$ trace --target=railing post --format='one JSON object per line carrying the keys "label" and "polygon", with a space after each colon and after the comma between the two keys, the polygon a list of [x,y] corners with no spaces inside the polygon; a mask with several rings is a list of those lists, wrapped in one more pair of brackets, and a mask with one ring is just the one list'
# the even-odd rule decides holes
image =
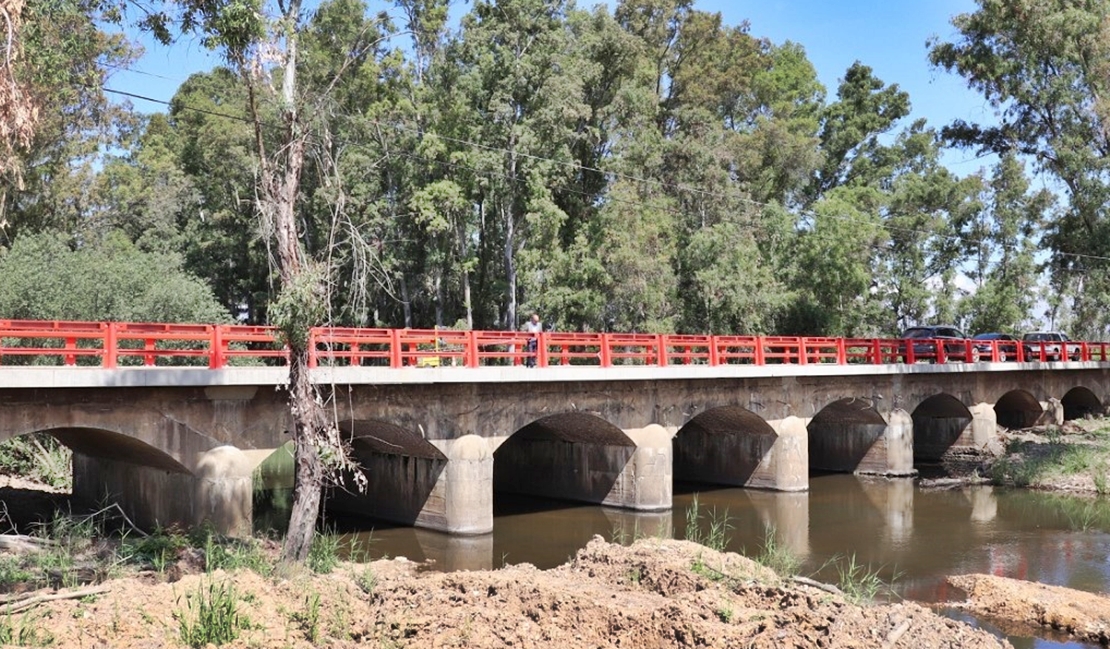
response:
{"label": "railing post", "polygon": [[882,343],[880,338],[873,338],[872,343],[871,364],[884,364],[884,360],[882,350]]}
{"label": "railing post", "polygon": [[540,368],[544,368],[548,366],[548,352],[546,342],[546,335],[544,332],[540,332],[536,334],[536,365]]}
{"label": "railing post", "polygon": [[656,344],[658,348],[658,367],[664,367],[668,365],[668,356],[666,343],[667,335],[660,334],[656,336]]}
{"label": "railing post", "polygon": [[798,343],[797,347],[799,354],[798,365],[804,365],[808,364],[808,351],[805,337],[797,337]]}
{"label": "railing post", "polygon": [[223,344],[223,325],[215,325],[211,327],[209,346],[209,365],[210,369],[219,369],[223,367],[225,362]]}
{"label": "railing post", "polygon": [[113,369],[117,367],[118,360],[117,359],[118,346],[117,333],[117,325],[113,322],[108,322],[104,328],[104,336],[103,350],[104,356],[102,362],[102,367],[109,369]]}
{"label": "railing post", "polygon": [[479,367],[479,354],[476,331],[471,330],[466,331],[466,343],[464,365],[469,368],[475,368]]}
{"label": "railing post", "polygon": [[947,362],[946,350],[943,341],[937,340],[933,341],[935,348],[935,358],[937,364],[942,364]]}
{"label": "railing post", "polygon": [[398,368],[402,367],[402,360],[400,334],[400,330],[396,329],[390,329],[390,347],[389,351],[390,367],[393,368]]}
{"label": "railing post", "polygon": [[610,337],[608,333],[603,333],[601,336],[601,348],[599,352],[601,367],[612,367],[611,363],[612,359],[611,356]]}
{"label": "railing post", "polygon": [[756,365],[760,366],[765,365],[765,359],[764,340],[763,336],[755,336],[754,360]]}
{"label": "railing post", "polygon": [[842,365],[847,364],[847,348],[846,341],[843,337],[837,338],[837,364]]}
{"label": "railing post", "polygon": [[714,335],[715,336],[710,336],[709,347],[709,366],[715,366],[719,365],[719,342],[718,337]]}
{"label": "railing post", "polygon": [[[309,370],[318,367],[318,354],[316,340],[317,331],[315,327],[309,329],[307,341],[308,361]],[[332,359],[331,365],[335,365],[333,357]]]}

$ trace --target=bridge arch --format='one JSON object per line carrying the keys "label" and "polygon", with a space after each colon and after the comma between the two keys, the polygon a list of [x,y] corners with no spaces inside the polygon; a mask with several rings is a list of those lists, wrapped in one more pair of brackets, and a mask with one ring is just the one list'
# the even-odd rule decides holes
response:
{"label": "bridge arch", "polygon": [[674,439],[674,476],[676,480],[738,486],[749,486],[757,470],[774,445],[778,435],[772,426],[756,413],[739,406],[723,406],[710,409],[695,416],[679,429]]}
{"label": "bridge arch", "polygon": [[330,510],[365,517],[373,517],[409,525],[427,525],[445,515],[443,511],[427,507],[430,501],[444,498],[445,483],[443,476],[447,468],[448,457],[419,432],[381,419],[367,418],[340,421],[340,430],[350,442],[353,458],[358,464],[366,483],[365,494],[358,491],[351,475],[343,486],[328,490],[324,506]]}
{"label": "bridge arch", "polygon": [[928,397],[917,406],[911,414],[913,425],[913,445],[914,463],[939,461],[948,449],[957,444],[959,440],[969,434],[969,427],[975,417],[964,403],[954,396],[943,393]]}
{"label": "bridge arch", "polygon": [[1061,400],[1065,420],[1074,420],[1105,412],[1104,405],[1091,389],[1083,386],[1077,386],[1065,393]]}
{"label": "bridge arch", "polygon": [[564,500],[624,505],[625,492],[635,487],[626,483],[628,475],[625,470],[637,452],[637,443],[629,434],[601,417],[581,412],[567,412],[546,416],[529,423],[513,433],[493,454],[493,493],[514,493]]}
{"label": "bridge arch", "polygon": [[875,445],[883,439],[887,428],[887,421],[876,409],[871,399],[850,397],[833,401],[820,410],[810,421],[807,427],[809,447],[809,467],[814,470],[841,472],[856,472],[863,470],[864,460]]}
{"label": "bridge arch", "polygon": [[995,403],[994,408],[998,425],[1011,429],[1027,428],[1035,425],[1040,419],[1044,413],[1044,408],[1032,393],[1024,389],[1012,389],[999,397]]}

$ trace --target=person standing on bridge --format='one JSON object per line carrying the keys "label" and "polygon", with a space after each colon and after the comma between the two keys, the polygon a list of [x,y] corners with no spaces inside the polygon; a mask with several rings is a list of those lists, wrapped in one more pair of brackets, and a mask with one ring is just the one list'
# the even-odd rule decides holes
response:
{"label": "person standing on bridge", "polygon": [[536,356],[538,345],[538,335],[543,331],[543,326],[538,313],[533,313],[525,326],[525,330],[533,336],[526,344],[526,348],[527,356],[525,361],[526,367],[534,367],[536,363]]}

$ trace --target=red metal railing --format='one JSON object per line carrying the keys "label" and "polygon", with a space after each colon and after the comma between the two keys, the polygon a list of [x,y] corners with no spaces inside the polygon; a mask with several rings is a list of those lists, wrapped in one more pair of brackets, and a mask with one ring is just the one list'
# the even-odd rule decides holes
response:
{"label": "red metal railing", "polygon": [[[526,332],[429,329],[386,329],[323,327],[310,331],[311,366],[457,367],[534,364],[539,367],[560,366],[618,366],[818,364],[875,364],[999,361],[1040,362],[1058,360],[1062,348],[1067,360],[1110,361],[1110,342],[1069,341],[1065,347],[1059,342],[992,341],[814,337],[548,332],[534,335]],[[289,357],[274,328],[264,326],[0,320],[0,366],[54,365],[102,367],[202,365],[215,369],[239,365],[285,365]]]}

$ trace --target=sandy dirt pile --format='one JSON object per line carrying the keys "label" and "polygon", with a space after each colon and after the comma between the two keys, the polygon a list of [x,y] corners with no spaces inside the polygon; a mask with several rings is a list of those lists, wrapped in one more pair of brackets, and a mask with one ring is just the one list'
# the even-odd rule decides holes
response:
{"label": "sandy dirt pile", "polygon": [[241,647],[491,647],[549,648],[668,647],[820,647],[991,648],[1008,646],[994,637],[910,603],[859,607],[817,588],[784,586],[770,571],[737,554],[722,554],[685,541],[642,540],[630,547],[608,544],[598,536],[569,563],[546,572],[524,564],[495,571],[438,573],[402,559],[343,565],[331,575],[278,579],[245,572],[186,575],[171,583],[152,576],[109,581],[109,592],[92,598],[51,601],[16,623],[37,625],[52,636],[54,647],[143,647],[180,646],[179,618],[189,619],[188,600],[218,584],[233,584],[240,614],[250,625],[230,646]]}
{"label": "sandy dirt pile", "polygon": [[1038,626],[1064,632],[1082,641],[1110,645],[1110,598],[1103,596],[1062,587],[1053,586],[990,575],[974,574],[949,577],[947,582],[968,593],[968,599],[957,606],[975,614],[1013,625]]}

